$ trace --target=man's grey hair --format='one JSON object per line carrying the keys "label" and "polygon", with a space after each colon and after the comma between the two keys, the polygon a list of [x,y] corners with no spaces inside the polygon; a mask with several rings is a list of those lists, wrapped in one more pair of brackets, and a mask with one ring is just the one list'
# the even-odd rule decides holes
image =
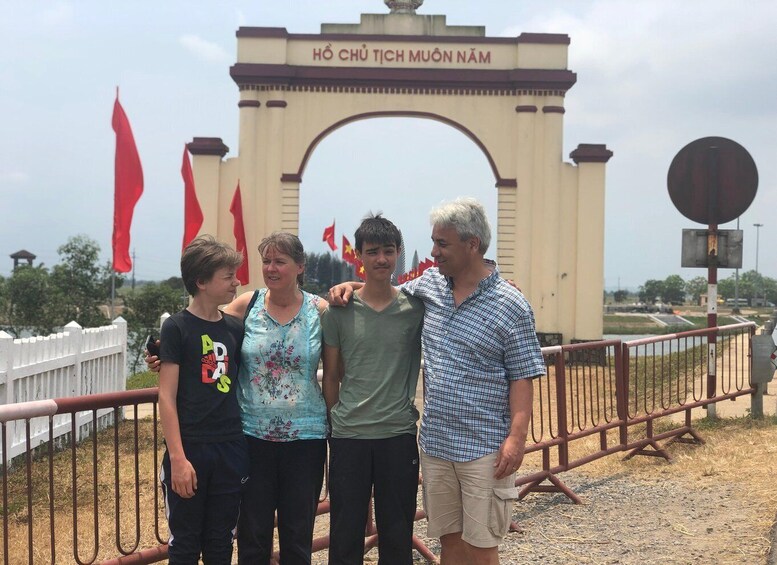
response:
{"label": "man's grey hair", "polygon": [[489,248],[491,237],[491,229],[484,206],[473,197],[460,197],[452,201],[444,203],[430,212],[430,221],[432,226],[449,227],[455,229],[457,234],[462,241],[476,236],[480,241],[479,251],[483,256]]}

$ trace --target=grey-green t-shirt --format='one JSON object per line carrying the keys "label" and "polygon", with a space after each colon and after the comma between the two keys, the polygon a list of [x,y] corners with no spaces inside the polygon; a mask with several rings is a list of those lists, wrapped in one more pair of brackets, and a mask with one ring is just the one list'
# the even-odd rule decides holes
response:
{"label": "grey-green t-shirt", "polygon": [[421,300],[399,292],[394,302],[378,313],[355,295],[346,307],[330,307],[322,317],[323,340],[326,345],[339,348],[344,365],[344,374],[340,389],[338,402],[331,411],[332,437],[339,438],[382,439],[403,434],[415,434],[417,430],[418,411],[414,405],[415,394],[421,359],[421,335],[424,307]]}

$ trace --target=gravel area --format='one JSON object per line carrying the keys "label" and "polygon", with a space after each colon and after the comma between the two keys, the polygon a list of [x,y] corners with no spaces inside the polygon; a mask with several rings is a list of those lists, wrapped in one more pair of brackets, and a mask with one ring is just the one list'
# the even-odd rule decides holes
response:
{"label": "gravel area", "polygon": [[[623,473],[607,477],[590,477],[578,472],[564,473],[561,477],[584,501],[578,506],[559,494],[535,493],[516,504],[513,516],[523,532],[509,534],[500,550],[501,564],[525,564],[564,565],[580,563],[601,564],[695,564],[699,563],[740,564],[765,563],[770,541],[753,536],[749,528],[757,519],[755,506],[743,497],[734,496],[734,486],[715,484],[703,485],[678,483],[676,475],[670,480],[671,469],[657,471],[654,479],[634,479]],[[439,542],[425,539],[425,522],[419,522],[415,532],[439,556]],[[426,562],[418,556],[417,563]]]}
{"label": "gravel area", "polygon": [[[535,493],[516,503],[513,517],[523,531],[509,534],[500,550],[501,564],[538,564],[549,565],[594,564],[748,564],[765,563],[770,541],[752,534],[752,525],[757,522],[757,506],[747,499],[742,485],[726,485],[710,480],[702,483],[687,481],[675,475],[670,467],[655,470],[655,476],[635,478],[624,472],[612,476],[594,477],[573,470],[560,476],[583,500],[583,504],[574,504],[561,494]],[[426,538],[426,522],[416,523],[415,532],[437,556],[440,552],[439,541]],[[377,549],[365,555],[365,563],[378,563]],[[326,564],[326,551],[314,555],[314,564]],[[415,563],[428,563],[415,552]]]}

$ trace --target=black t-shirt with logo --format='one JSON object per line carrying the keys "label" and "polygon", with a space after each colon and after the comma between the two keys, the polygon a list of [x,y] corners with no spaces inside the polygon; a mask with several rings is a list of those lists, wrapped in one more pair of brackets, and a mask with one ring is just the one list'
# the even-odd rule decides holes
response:
{"label": "black t-shirt with logo", "polygon": [[231,441],[243,437],[236,392],[239,353],[243,335],[243,326],[240,319],[224,314],[221,320],[214,322],[204,320],[183,309],[166,320],[161,329],[160,359],[164,362],[171,362],[179,365],[177,405],[180,432],[182,440],[197,442]]}

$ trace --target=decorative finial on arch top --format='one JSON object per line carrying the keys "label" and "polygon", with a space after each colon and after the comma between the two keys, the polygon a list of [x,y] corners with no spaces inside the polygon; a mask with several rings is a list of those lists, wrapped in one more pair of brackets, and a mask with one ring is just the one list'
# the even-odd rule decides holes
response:
{"label": "decorative finial on arch top", "polygon": [[417,9],[423,4],[423,0],[384,0],[384,2],[390,9],[392,14],[415,14]]}

